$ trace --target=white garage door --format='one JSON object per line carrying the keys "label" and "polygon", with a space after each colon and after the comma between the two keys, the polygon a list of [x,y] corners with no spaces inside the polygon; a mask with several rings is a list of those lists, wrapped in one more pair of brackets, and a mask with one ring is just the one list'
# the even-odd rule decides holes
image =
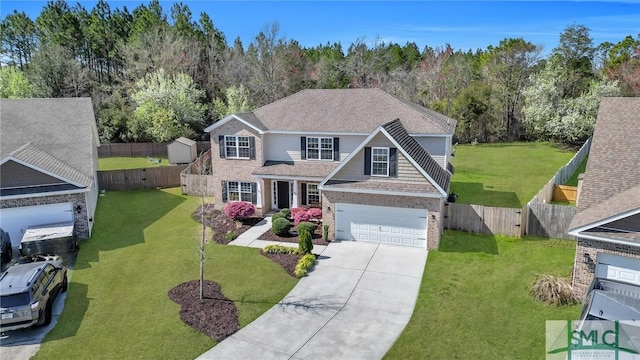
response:
{"label": "white garage door", "polygon": [[42,205],[25,207],[0,209],[0,227],[4,230],[8,232],[11,238],[12,245],[15,247],[19,246],[23,233],[27,227],[31,226],[57,223],[73,221],[74,217],[72,209],[72,203],[60,203],[58,204]]}
{"label": "white garage door", "polygon": [[596,261],[597,261],[596,270],[596,277],[619,281],[640,286],[640,259],[615,255],[604,253],[598,253]]}
{"label": "white garage door", "polygon": [[412,246],[426,248],[426,228],[427,210],[402,208],[371,206],[337,203],[336,208],[336,238],[340,240],[352,240]]}

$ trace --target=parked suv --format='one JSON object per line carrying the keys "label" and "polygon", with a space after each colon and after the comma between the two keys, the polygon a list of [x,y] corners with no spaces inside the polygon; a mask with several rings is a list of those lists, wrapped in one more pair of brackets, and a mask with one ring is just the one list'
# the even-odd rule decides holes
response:
{"label": "parked suv", "polygon": [[48,325],[51,321],[53,303],[60,292],[67,291],[67,269],[62,264],[62,260],[57,257],[23,264],[17,264],[10,267],[0,276],[0,331],[5,331],[25,328],[35,325]]}

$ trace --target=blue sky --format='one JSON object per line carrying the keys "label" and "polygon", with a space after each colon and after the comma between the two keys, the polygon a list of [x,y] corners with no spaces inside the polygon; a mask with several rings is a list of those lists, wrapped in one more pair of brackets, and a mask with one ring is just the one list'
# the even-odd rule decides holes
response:
{"label": "blue sky", "polygon": [[[215,26],[222,31],[231,43],[238,35],[246,46],[268,23],[279,22],[281,35],[287,39],[295,39],[303,46],[309,47],[330,42],[341,42],[345,51],[349,45],[360,38],[370,45],[376,39],[403,45],[408,41],[415,42],[421,50],[426,46],[436,47],[449,43],[455,49],[469,50],[484,49],[489,45],[496,45],[504,38],[519,37],[544,47],[543,53],[547,54],[557,45],[560,33],[568,26],[575,24],[584,25],[590,28],[595,45],[605,41],[618,42],[628,35],[637,36],[640,31],[640,0],[617,1],[380,1],[234,1],[182,0],[190,7],[195,22],[201,12],[208,12]],[[35,20],[47,1],[9,1],[1,0],[0,13],[3,17],[14,10],[24,11]],[[130,12],[137,6],[148,1],[120,1],[108,1],[112,8],[127,7]],[[97,1],[79,1],[85,8],[91,9]],[[161,1],[164,10],[168,12],[174,1]],[[77,1],[67,1],[71,6]]]}

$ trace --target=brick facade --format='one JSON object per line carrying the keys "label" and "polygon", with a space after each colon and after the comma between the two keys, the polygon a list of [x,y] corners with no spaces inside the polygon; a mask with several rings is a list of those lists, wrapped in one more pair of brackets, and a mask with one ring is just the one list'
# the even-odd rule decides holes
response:
{"label": "brick facade", "polygon": [[385,195],[356,193],[332,191],[322,191],[323,224],[328,225],[329,229],[330,239],[335,239],[335,203],[341,203],[404,208],[425,209],[428,211],[427,224],[427,249],[437,249],[439,245],[440,237],[442,230],[442,199],[438,198],[430,198],[406,196]]}
{"label": "brick facade", "polygon": [[[217,128],[211,132],[211,152],[212,170],[214,179],[213,184],[213,194],[215,201],[215,208],[222,209],[225,205],[222,201],[222,181],[236,181],[255,182],[259,184],[264,192],[263,184],[250,174],[263,163],[262,146],[262,139],[260,135],[242,123],[236,120],[232,120]],[[238,159],[220,158],[219,135],[253,136],[255,140],[255,159]],[[262,207],[268,208],[269,204],[263,204],[260,206],[256,206],[256,214],[262,216]]]}
{"label": "brick facade", "polygon": [[[28,198],[0,200],[0,208],[12,208],[30,206],[54,204],[71,202],[74,214],[75,234],[78,239],[86,239],[90,237],[89,222],[89,218],[87,210],[86,197],[85,193],[76,193],[74,194],[70,194],[46,196],[37,196]],[[75,209],[79,204],[81,208],[80,213],[77,213]]]}
{"label": "brick facade", "polygon": [[606,253],[623,256],[636,258],[640,259],[640,248],[628,245],[619,244],[589,239],[579,238],[577,241],[576,252],[574,262],[572,284],[574,293],[581,299],[583,298],[587,289],[594,277],[595,270],[594,265],[584,264],[584,255],[586,252],[595,263],[598,253]]}

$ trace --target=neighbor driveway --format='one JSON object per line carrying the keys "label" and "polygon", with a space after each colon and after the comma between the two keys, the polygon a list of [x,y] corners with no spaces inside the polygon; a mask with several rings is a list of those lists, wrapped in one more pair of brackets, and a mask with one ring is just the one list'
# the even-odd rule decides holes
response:
{"label": "neighbor driveway", "polygon": [[333,242],[323,251],[312,272],[306,277],[301,279],[296,286],[284,299],[253,322],[202,355],[198,359],[381,359],[401,333],[411,317],[416,301],[428,253],[423,249],[349,241],[344,242]]}

